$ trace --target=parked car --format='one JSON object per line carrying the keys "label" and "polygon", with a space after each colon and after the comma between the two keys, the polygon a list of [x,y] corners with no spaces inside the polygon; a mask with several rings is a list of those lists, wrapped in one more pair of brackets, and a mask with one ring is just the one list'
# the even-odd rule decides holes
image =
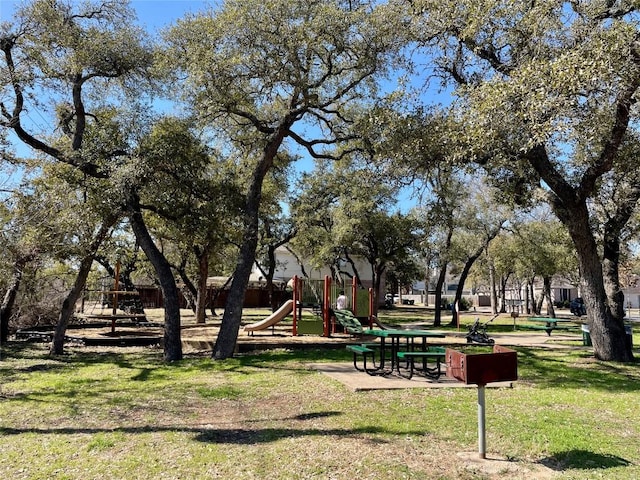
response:
{"label": "parked car", "polygon": [[586,308],[584,304],[584,300],[580,297],[576,297],[575,299],[571,300],[570,305],[569,305],[571,313],[579,317],[585,315],[586,315]]}
{"label": "parked car", "polygon": [[396,303],[398,299],[398,295],[396,294],[387,293],[385,296],[385,308],[392,308],[392,306]]}

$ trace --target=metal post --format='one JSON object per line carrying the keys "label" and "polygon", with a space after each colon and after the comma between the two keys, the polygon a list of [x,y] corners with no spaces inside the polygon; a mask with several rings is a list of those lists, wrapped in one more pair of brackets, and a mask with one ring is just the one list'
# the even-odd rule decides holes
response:
{"label": "metal post", "polygon": [[300,313],[298,309],[301,304],[302,300],[301,289],[301,279],[294,275],[293,280],[293,292],[292,296],[293,304],[293,320],[292,335],[297,337],[298,331],[298,324]]}
{"label": "metal post", "polygon": [[484,459],[486,458],[486,435],[485,412],[485,385],[478,385],[477,393],[478,399],[478,440],[479,458]]}
{"label": "metal post", "polygon": [[120,271],[120,262],[118,259],[116,266],[114,283],[113,300],[111,328],[111,332],[115,333],[116,316],[117,312],[118,304],[119,279]]}
{"label": "metal post", "polygon": [[377,314],[377,309],[378,308],[374,309],[374,301],[373,288],[369,288],[368,290],[369,310],[368,316],[369,320],[369,328],[372,329],[374,325],[373,320],[373,316]]}
{"label": "metal post", "polygon": [[329,337],[331,332],[330,327],[330,313],[329,313],[331,297],[330,294],[331,283],[331,279],[327,274],[324,279],[323,306],[322,304],[323,324],[323,337]]}

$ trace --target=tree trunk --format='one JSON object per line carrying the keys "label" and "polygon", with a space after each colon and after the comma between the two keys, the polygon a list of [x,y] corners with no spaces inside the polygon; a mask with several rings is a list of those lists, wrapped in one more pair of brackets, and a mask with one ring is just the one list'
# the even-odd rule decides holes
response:
{"label": "tree trunk", "polygon": [[425,282],[425,290],[424,288],[425,293],[424,306],[427,307],[429,306],[429,289],[430,275],[429,268],[426,268],[425,271],[424,284]]}
{"label": "tree trunk", "polygon": [[454,307],[452,311],[453,312],[452,317],[450,324],[452,326],[457,326],[459,319],[459,313],[460,303],[462,298],[462,294],[464,289],[464,283],[468,275],[469,270],[475,259],[470,262],[467,261],[460,276],[453,302]]}
{"label": "tree trunk", "polygon": [[69,322],[73,315],[76,303],[81,294],[92,266],[94,253],[92,252],[82,259],[73,287],[63,302],[51,345],[50,350],[50,354],[55,355],[62,355],[64,352],[64,339]]}
{"label": "tree trunk", "polygon": [[633,361],[633,355],[631,349],[627,344],[625,330],[622,316],[616,316],[610,307],[604,283],[603,264],[598,254],[597,244],[591,231],[587,206],[585,202],[579,205],[573,204],[572,208],[556,205],[556,213],[567,227],[578,253],[579,264],[582,277],[581,281],[583,296],[587,313],[587,317],[595,356],[601,360],[628,362]]}
{"label": "tree trunk", "polygon": [[489,270],[490,292],[490,300],[492,311],[494,315],[498,314],[498,292],[496,286],[496,282],[495,267],[493,263],[494,262],[490,262]]}
{"label": "tree trunk", "polygon": [[238,260],[229,292],[220,330],[214,346],[212,357],[219,360],[232,357],[234,353],[241,321],[244,300],[249,278],[255,258],[258,241],[258,211],[260,200],[260,194],[259,190],[253,194],[249,194],[246,202],[244,236],[240,248]]}
{"label": "tree trunk", "polygon": [[582,288],[594,351],[596,358],[603,360],[610,360],[626,362],[634,360],[631,350],[626,343],[626,334],[622,318],[615,318],[607,304],[601,264],[595,249],[592,254],[587,256],[584,251],[580,256],[583,275]]}
{"label": "tree trunk", "polygon": [[610,216],[604,226],[603,245],[603,272],[605,289],[611,308],[612,315],[617,319],[622,320],[625,314],[624,309],[624,295],[620,283],[619,269],[620,261],[620,249],[622,233],[635,210],[640,196],[640,185],[630,189],[625,196],[625,201],[620,204],[612,216]]}
{"label": "tree trunk", "polygon": [[275,298],[274,291],[274,286],[273,279],[275,274],[276,266],[276,258],[275,251],[277,247],[273,245],[268,245],[268,268],[266,274],[266,287],[268,294],[269,305],[270,305],[272,312],[275,312],[279,307],[278,303]]}
{"label": "tree trunk", "polygon": [[232,357],[234,353],[241,321],[244,301],[249,279],[256,256],[258,242],[259,212],[262,184],[270,163],[263,159],[255,170],[251,184],[246,197],[244,216],[244,236],[240,247],[238,259],[231,284],[219,333],[215,343],[212,358],[220,360]]}
{"label": "tree trunk", "polygon": [[382,277],[387,266],[377,266],[374,271],[373,286],[372,290],[373,298],[373,304],[374,312],[371,313],[375,316],[379,315],[378,314],[379,304],[381,284]]}
{"label": "tree trunk", "polygon": [[219,316],[215,311],[215,306],[218,299],[220,295],[231,283],[233,279],[233,276],[230,276],[220,288],[215,288],[210,300],[209,301],[209,307],[211,311],[211,315],[215,317]]}
{"label": "tree trunk", "polygon": [[501,276],[500,280],[499,311],[501,313],[506,313],[506,288],[510,274],[505,275],[507,276]]}
{"label": "tree trunk", "polygon": [[535,315],[539,313],[535,309],[535,303],[534,286],[535,276],[527,280],[527,296],[526,309],[526,313],[529,314],[533,313]]}
{"label": "tree trunk", "polygon": [[33,259],[32,255],[21,257],[15,262],[12,279],[6,290],[0,310],[0,343],[7,343],[9,332],[9,321],[12,314],[14,305],[21,282],[24,268],[27,263]]}
{"label": "tree trunk", "polygon": [[497,235],[497,231],[495,234],[489,235],[485,241],[486,243],[483,245],[467,259],[461,273],[456,291],[454,302],[453,316],[450,324],[454,326],[458,324],[459,314],[459,307],[465,282],[472,267],[476,260],[482,255],[483,251],[487,248],[489,243]]}
{"label": "tree trunk", "polygon": [[204,249],[198,249],[197,254],[199,270],[197,292],[195,314],[197,324],[204,324],[206,319],[206,307],[208,291],[207,283],[209,268],[209,259],[208,250]]}
{"label": "tree trunk", "polygon": [[619,270],[620,244],[619,237],[605,234],[604,238],[603,253],[603,270],[605,289],[610,306],[612,314],[615,318],[622,320],[625,314],[624,309],[624,294],[619,279]]}
{"label": "tree trunk", "polygon": [[555,309],[553,304],[553,300],[551,294],[551,277],[547,276],[543,276],[543,296],[546,300],[547,308],[547,315],[555,319]]}
{"label": "tree trunk", "polygon": [[63,302],[50,348],[50,354],[55,355],[62,355],[64,352],[64,339],[69,322],[73,315],[76,303],[81,294],[84,287],[97,251],[100,246],[107,237],[113,225],[114,225],[118,217],[110,217],[104,220],[98,232],[92,241],[85,256],[81,260],[78,272],[72,288]]}
{"label": "tree trunk", "polygon": [[581,275],[581,282],[595,357],[602,360],[628,362],[633,361],[632,349],[627,344],[624,324],[621,318],[611,311],[604,284],[603,264],[598,254],[597,244],[592,227],[588,204],[600,176],[610,170],[617,153],[624,138],[629,124],[631,107],[635,101],[634,96],[640,82],[637,78],[632,88],[628,89],[618,100],[615,119],[607,143],[607,147],[603,152],[597,168],[591,169],[583,177],[578,187],[574,187],[567,182],[549,158],[544,146],[540,144],[527,153],[527,160],[550,189],[549,198],[551,206],[555,214],[566,227],[576,248]]}
{"label": "tree trunk", "polygon": [[[354,275],[357,280],[357,284],[359,288],[364,288],[362,282],[360,274],[356,264],[349,254],[349,253],[345,251],[344,254],[346,261],[348,262],[352,269]],[[378,294],[376,298],[380,298],[379,294],[381,293],[378,290]]]}
{"label": "tree trunk", "polygon": [[542,307],[544,300],[545,296],[543,291],[535,301],[535,314],[537,315],[541,315],[542,313]]}
{"label": "tree trunk", "polygon": [[271,138],[267,143],[262,157],[256,166],[246,195],[243,227],[244,225],[244,236],[240,248],[238,260],[231,285],[219,333],[215,343],[212,358],[221,360],[232,357],[234,352],[242,316],[243,305],[250,274],[255,261],[258,242],[259,224],[259,210],[264,179],[271,168],[278,151],[294,120],[294,117],[287,117],[273,134]]}
{"label": "tree trunk", "polygon": [[[196,310],[197,296],[197,289],[192,283],[188,277],[183,276],[182,273],[178,273],[180,277],[183,282],[182,288],[180,290],[183,299],[185,303],[185,308],[191,310],[195,314]],[[189,283],[184,282],[186,277],[189,280]],[[189,284],[191,285],[193,289],[190,288]]]}
{"label": "tree trunk", "polygon": [[15,272],[11,283],[6,290],[0,310],[0,343],[6,343],[9,335],[9,321],[12,314],[13,308],[21,280],[21,273]]}
{"label": "tree trunk", "polygon": [[[180,290],[186,305],[186,309],[191,309],[195,315],[198,291],[198,289],[189,276],[187,272],[187,266],[188,260],[187,256],[183,256],[183,257],[178,265],[173,264],[171,267],[177,274],[181,280],[183,284]],[[196,257],[198,259],[198,248],[194,248]]]}
{"label": "tree trunk", "polygon": [[441,316],[442,304],[442,292],[443,286],[445,282],[446,277],[446,273],[448,264],[446,263],[443,265],[441,265],[439,274],[438,278],[436,282],[435,297],[435,303],[434,326],[441,326],[442,322]]}
{"label": "tree trunk", "polygon": [[132,229],[140,246],[150,262],[153,266],[159,281],[164,300],[165,319],[164,324],[164,360],[168,362],[181,360],[183,356],[182,351],[179,300],[178,289],[169,263],[154,242],[147,228],[142,215],[137,194],[131,193],[127,203],[128,213]]}

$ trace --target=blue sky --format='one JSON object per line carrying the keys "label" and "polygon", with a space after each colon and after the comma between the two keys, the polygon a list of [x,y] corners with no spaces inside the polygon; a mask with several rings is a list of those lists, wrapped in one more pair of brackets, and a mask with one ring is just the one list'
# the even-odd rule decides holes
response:
{"label": "blue sky", "polygon": [[131,6],[136,10],[141,24],[146,25],[148,30],[152,32],[170,24],[177,19],[181,18],[187,13],[194,13],[206,9],[211,2],[199,0],[136,0],[131,2]]}

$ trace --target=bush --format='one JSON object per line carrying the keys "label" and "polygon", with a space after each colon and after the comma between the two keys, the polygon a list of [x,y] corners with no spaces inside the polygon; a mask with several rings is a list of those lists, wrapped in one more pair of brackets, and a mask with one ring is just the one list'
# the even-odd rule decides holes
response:
{"label": "bush", "polygon": [[9,322],[10,335],[21,329],[31,327],[57,324],[62,304],[67,295],[74,277],[70,276],[50,275],[38,275],[34,273],[24,277]]}
{"label": "bush", "polygon": [[451,305],[452,299],[451,299],[447,297],[442,297],[441,300],[441,306],[440,304],[441,309],[449,310],[451,309]]}
{"label": "bush", "polygon": [[[463,297],[462,297],[460,301],[459,306],[460,311],[466,311],[470,310],[473,305],[471,301]],[[451,310],[453,302],[454,302],[454,298],[442,297],[441,302],[441,309]]]}
{"label": "bush", "polygon": [[461,311],[466,311],[470,310],[473,305],[472,302],[467,299],[463,297],[464,298],[461,298],[459,306]]}

